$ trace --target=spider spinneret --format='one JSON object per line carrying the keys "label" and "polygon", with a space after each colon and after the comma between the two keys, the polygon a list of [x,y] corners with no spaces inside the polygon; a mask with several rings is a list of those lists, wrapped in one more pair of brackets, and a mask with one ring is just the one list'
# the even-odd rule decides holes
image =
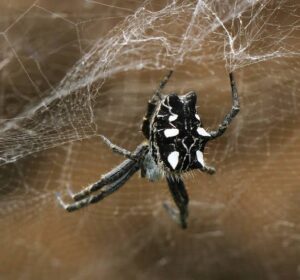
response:
{"label": "spider spinneret", "polygon": [[[111,171],[101,177],[99,181],[89,186],[77,193],[70,195],[75,202],[68,204],[64,203],[58,194],[57,197],[61,205],[69,212],[80,209],[85,206],[100,201],[117,190],[126,183],[129,178],[140,169],[142,177],[146,177],[151,181],[156,181],[165,176],[170,191],[178,210],[171,207],[167,204],[164,205],[167,211],[182,228],[187,228],[188,206],[189,198],[180,174],[194,169],[198,169],[209,174],[215,174],[215,168],[210,166],[206,165],[203,155],[205,146],[207,142],[221,136],[227,128],[240,109],[237,90],[234,79],[233,72],[229,74],[231,86],[232,102],[232,106],[231,110],[224,118],[217,130],[207,131],[203,128],[200,117],[197,112],[196,107],[197,98],[196,93],[192,91],[180,97],[175,93],[164,95],[161,92],[174,71],[170,71],[168,75],[162,80],[159,87],[153,96],[149,101],[147,111],[142,124],[142,130],[147,142],[138,146],[134,152],[130,152],[112,143],[106,137],[101,136],[104,141],[113,151],[128,158]],[[95,195],[90,194],[96,191],[100,192]]]}

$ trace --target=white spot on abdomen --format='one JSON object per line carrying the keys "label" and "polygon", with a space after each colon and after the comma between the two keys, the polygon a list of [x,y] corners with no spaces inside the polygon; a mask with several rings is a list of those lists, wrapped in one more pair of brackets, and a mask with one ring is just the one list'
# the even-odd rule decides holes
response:
{"label": "white spot on abdomen", "polygon": [[167,138],[177,136],[179,134],[179,130],[175,128],[171,128],[173,129],[166,129],[165,128],[164,133]]}
{"label": "white spot on abdomen", "polygon": [[167,160],[168,158],[168,161],[172,167],[174,169],[175,169],[178,163],[179,159],[179,152],[175,151],[174,151],[169,154]]}
{"label": "white spot on abdomen", "polygon": [[198,127],[197,130],[198,134],[202,136],[210,137],[211,136],[204,128],[200,127]]}
{"label": "white spot on abdomen", "polygon": [[171,122],[177,119],[178,117],[178,115],[176,114],[174,114],[169,117],[169,122]]}
{"label": "white spot on abdomen", "polygon": [[200,118],[198,114],[195,114],[195,116],[199,121],[200,119]]}
{"label": "white spot on abdomen", "polygon": [[203,155],[204,154],[200,151],[196,151],[196,154],[198,162],[203,166],[205,166]]}

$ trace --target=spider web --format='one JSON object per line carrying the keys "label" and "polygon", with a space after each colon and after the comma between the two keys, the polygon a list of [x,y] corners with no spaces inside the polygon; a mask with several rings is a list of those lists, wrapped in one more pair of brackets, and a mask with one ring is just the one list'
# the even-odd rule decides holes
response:
{"label": "spider web", "polygon": [[[109,0],[93,1],[20,1],[8,0],[0,4],[0,67],[1,71],[0,118],[0,223],[1,230],[0,279],[52,279],[52,272],[59,279],[225,279],[297,279],[300,275],[300,211],[299,170],[300,162],[299,27],[299,4],[292,0],[162,1]],[[134,176],[120,191],[104,201],[75,213],[65,213],[57,204],[54,193],[59,192],[67,199],[68,187],[75,191],[95,181],[123,159],[111,153],[97,135],[103,134],[122,147],[132,150],[144,139],[139,131],[146,104],[161,79],[170,68],[176,70],[165,91],[183,93],[194,89],[198,94],[198,110],[207,129],[215,128],[230,109],[230,90],[228,72],[235,71],[241,102],[241,111],[223,137],[208,145],[205,155],[206,161],[217,168],[217,175],[211,176],[198,172],[185,177],[185,181],[191,199],[188,231],[182,231],[163,210],[162,201],[171,200],[165,182],[154,184]]]}

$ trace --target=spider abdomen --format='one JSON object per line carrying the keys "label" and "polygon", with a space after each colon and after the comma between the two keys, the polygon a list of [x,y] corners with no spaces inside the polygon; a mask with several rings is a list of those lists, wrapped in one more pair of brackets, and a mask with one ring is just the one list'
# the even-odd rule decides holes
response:
{"label": "spider abdomen", "polygon": [[193,91],[183,96],[179,96],[175,94],[167,95],[160,103],[150,125],[150,150],[154,159],[158,165],[163,165],[167,171],[176,172],[181,172],[204,167],[203,152],[205,144],[210,136],[201,126],[200,118],[196,111],[196,95]]}

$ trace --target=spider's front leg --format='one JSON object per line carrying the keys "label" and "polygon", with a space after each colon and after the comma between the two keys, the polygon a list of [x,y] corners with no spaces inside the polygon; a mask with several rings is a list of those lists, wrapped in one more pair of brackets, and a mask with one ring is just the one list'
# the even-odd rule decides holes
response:
{"label": "spider's front leg", "polygon": [[97,191],[103,188],[103,187],[116,181],[127,173],[133,168],[136,163],[133,161],[128,159],[119,164],[119,165],[109,172],[101,176],[101,179],[95,183],[92,184],[80,191],[76,193],[75,194],[71,193],[71,196],[73,200],[78,201],[88,196],[93,192]]}
{"label": "spider's front leg", "polygon": [[139,162],[144,156],[148,150],[148,145],[144,144],[139,145],[134,152],[130,152],[114,144],[106,137],[101,135],[102,138],[109,147],[115,152],[124,156],[128,158],[128,159],[124,161],[112,170],[109,172],[101,176],[101,179],[95,183],[87,187],[81,191],[72,195],[72,200],[78,201],[86,197],[92,193],[104,187],[104,186],[112,183],[120,178],[130,171],[137,163],[139,166]]}
{"label": "spider's front leg", "polygon": [[158,96],[160,99],[161,101],[162,97],[161,92],[165,86],[168,82],[173,73],[173,70],[170,70],[168,74],[162,79],[164,80],[161,80],[160,84],[157,90],[156,89],[155,94],[154,96]]}
{"label": "spider's front leg", "polygon": [[[72,197],[76,202],[68,204],[63,201],[59,195],[57,195],[57,198],[62,207],[69,212],[77,210],[90,204],[95,203],[103,199],[109,195],[113,193],[125,184],[129,180],[132,175],[140,169],[140,163],[143,159],[145,155],[148,150],[148,144],[143,144],[139,145],[133,153],[128,152],[128,151],[113,144],[106,138],[105,138],[114,148],[117,147],[117,152],[121,151],[124,156],[123,151],[126,151],[125,156],[129,154],[132,159],[128,159],[124,161],[112,170],[106,174],[102,176],[99,181],[87,187],[81,191],[72,195]],[[93,192],[98,191],[96,190],[101,190],[99,194],[95,195],[89,195]]]}
{"label": "spider's front leg", "polygon": [[184,185],[183,181],[179,178],[175,178],[172,176],[167,176],[167,181],[169,189],[176,205],[178,207],[179,213],[174,209],[172,207],[165,203],[164,206],[167,211],[176,222],[180,224],[180,225],[183,229],[187,228],[188,208],[189,197]]}
{"label": "spider's front leg", "polygon": [[130,178],[135,172],[139,170],[139,166],[138,163],[134,163],[136,164],[126,173],[115,181],[109,184],[104,186],[104,188],[102,188],[100,193],[82,198],[82,199],[75,202],[69,204],[65,203],[64,202],[59,195],[57,198],[62,207],[69,212],[72,212],[80,209],[91,204],[96,203],[102,200],[106,197],[113,193],[123,186]]}
{"label": "spider's front leg", "polygon": [[157,105],[163,98],[162,91],[165,86],[169,80],[172,75],[173,71],[172,69],[163,79],[160,83],[159,87],[156,90],[154,94],[148,102],[148,105],[146,114],[143,119],[143,123],[142,124],[141,129],[146,139],[149,139],[150,135],[149,127],[150,123],[150,120],[154,113]]}
{"label": "spider's front leg", "polygon": [[231,73],[229,75],[231,87],[232,102],[232,106],[231,110],[224,118],[221,124],[219,125],[218,130],[214,131],[211,131],[210,134],[212,139],[216,138],[222,135],[226,130],[234,118],[238,113],[240,110],[240,105],[238,95],[238,93],[235,81],[234,75],[235,74]]}

